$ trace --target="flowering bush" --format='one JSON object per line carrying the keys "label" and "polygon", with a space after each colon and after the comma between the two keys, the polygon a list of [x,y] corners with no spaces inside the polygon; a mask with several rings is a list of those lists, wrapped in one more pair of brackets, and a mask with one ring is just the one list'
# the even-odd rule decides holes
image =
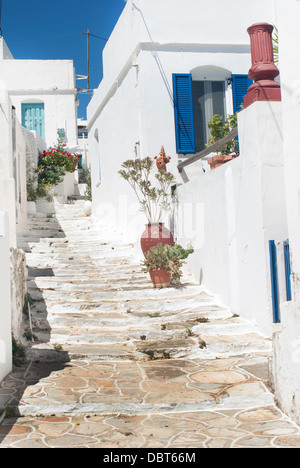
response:
{"label": "flowering bush", "polygon": [[37,169],[38,177],[38,183],[37,194],[39,197],[43,197],[47,196],[50,189],[63,181],[63,178],[66,173],[74,173],[78,166],[78,154],[71,154],[66,148],[66,143],[63,142],[63,138],[59,136],[57,146],[51,147],[41,155],[38,159],[38,165]]}
{"label": "flowering bush", "polygon": [[39,166],[46,167],[58,167],[64,169],[64,172],[68,172],[73,173],[76,169],[78,165],[78,154],[72,154],[65,150],[65,146],[58,146],[53,148],[52,147],[42,153],[44,154],[39,158]]}

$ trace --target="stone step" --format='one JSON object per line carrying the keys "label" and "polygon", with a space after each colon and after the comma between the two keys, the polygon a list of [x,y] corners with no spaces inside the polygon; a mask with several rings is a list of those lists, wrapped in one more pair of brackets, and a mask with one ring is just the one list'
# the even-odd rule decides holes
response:
{"label": "stone step", "polygon": [[[195,311],[196,307],[201,305],[214,306],[218,304],[204,297],[190,298],[187,296],[180,296],[177,300],[172,298],[172,296],[158,297],[152,294],[156,290],[151,286],[148,288],[135,289],[135,293],[133,296],[131,288],[123,290],[120,288],[112,291],[108,285],[107,289],[103,289],[95,292],[77,291],[71,292],[46,290],[42,291],[34,290],[30,292],[31,297],[34,303],[46,303],[50,310],[56,305],[58,309],[65,310],[75,310],[84,312],[91,310],[97,310],[118,309],[137,316],[148,314],[163,315],[177,311],[184,310]],[[165,308],[165,302],[168,302]]]}
{"label": "stone step", "polygon": [[125,314],[132,319],[136,321],[144,317],[159,321],[167,318],[171,320],[173,316],[179,320],[189,317],[201,319],[201,317],[216,318],[225,318],[232,317],[231,311],[223,306],[217,303],[214,298],[208,298],[204,297],[200,300],[199,298],[186,300],[187,299],[163,301],[165,300],[142,302],[138,301],[122,302],[111,301],[101,302],[97,301],[93,302],[76,302],[46,303],[42,300],[34,303],[33,308],[38,313],[44,313],[52,315],[65,316],[71,316],[75,315],[85,317],[107,318],[112,314]]}
{"label": "stone step", "polygon": [[[28,366],[23,374],[16,374],[0,393],[0,403],[4,401],[24,416],[78,414],[135,415],[202,411],[235,410],[274,404],[274,396],[266,390],[261,380],[251,376],[243,366],[247,355],[266,367],[273,343],[257,331],[254,323],[244,321],[237,317],[204,287],[196,284],[188,274],[182,280],[182,284],[160,290],[154,289],[148,274],[142,272],[141,259],[136,253],[130,239],[91,217],[84,217],[82,201],[55,207],[56,218],[31,218],[17,243],[26,249],[28,270],[27,288],[33,300],[31,311],[33,331],[39,341],[27,343],[26,356]],[[213,369],[212,376],[206,376],[208,368]]]}
{"label": "stone step", "polygon": [[[74,319],[73,325],[63,328],[63,323],[55,324],[51,328],[51,332],[47,329],[43,331],[34,329],[34,333],[40,342],[47,343],[58,343],[64,347],[77,344],[84,345],[93,344],[97,345],[114,344],[125,344],[130,341],[135,343],[142,342],[145,347],[149,346],[157,352],[158,348],[157,343],[173,343],[172,353],[177,345],[176,340],[189,339],[189,346],[193,342],[192,348],[198,347],[201,343],[210,348],[208,351],[213,351],[216,347],[224,349],[228,353],[228,337],[231,337],[230,347],[232,347],[232,342],[239,348],[249,343],[249,337],[251,337],[253,349],[269,349],[269,345],[265,348],[266,341],[257,335],[253,327],[244,325],[243,327],[236,323],[235,329],[232,324],[230,334],[227,335],[226,324],[220,325],[217,334],[209,332],[205,327],[200,331],[197,332],[197,326],[193,327],[193,323],[187,323],[177,324],[176,328],[163,329],[160,327],[151,326],[141,323],[139,327],[135,327],[131,324],[120,326],[113,326],[100,328],[96,325],[85,328]],[[185,352],[190,353],[192,349],[186,348]],[[216,330],[218,325],[214,324]],[[225,331],[226,335],[222,335]],[[238,352],[234,349],[234,353]]]}
{"label": "stone step", "polygon": [[[44,362],[58,362],[61,358],[63,362],[67,357],[71,360],[88,360],[112,362],[121,360],[138,361],[190,359],[213,360],[221,358],[227,359],[242,355],[246,353],[257,354],[271,351],[272,343],[253,333],[246,335],[237,335],[229,336],[208,337],[204,335],[200,337],[177,337],[165,340],[144,341],[131,339],[126,334],[113,339],[106,338],[106,342],[99,342],[103,335],[75,335],[65,336],[57,334],[50,335],[45,332],[44,336],[46,343],[33,344],[27,351],[27,359],[35,361],[43,359]],[[56,346],[62,347],[61,353],[55,352]]]}
{"label": "stone step", "polygon": [[104,329],[108,332],[118,330],[127,330],[138,337],[141,335],[141,329],[148,339],[155,335],[157,338],[157,331],[162,336],[170,336],[174,335],[178,332],[186,334],[188,329],[193,333],[201,334],[197,327],[201,320],[201,333],[205,331],[206,334],[215,334],[216,330],[223,329],[228,323],[232,335],[239,330],[244,330],[249,331],[249,326],[242,324],[238,322],[234,324],[231,317],[224,316],[208,313],[210,318],[206,318],[190,314],[183,314],[178,318],[177,314],[152,319],[149,315],[142,317],[137,321],[136,317],[123,313],[88,314],[84,315],[78,313],[60,314],[52,314],[48,312],[43,313],[32,310],[32,322],[34,328],[43,330],[51,328],[52,332],[59,328],[63,327],[67,329],[87,330],[87,333],[97,330],[102,332]]}
{"label": "stone step", "polygon": [[216,337],[220,336],[247,335],[256,332],[255,326],[250,323],[245,323],[238,321],[234,322],[233,318],[227,319],[212,319],[207,322],[200,325],[198,319],[187,317],[186,320],[176,321],[177,316],[167,317],[161,321],[147,317],[142,320],[137,321],[130,317],[123,316],[113,319],[106,318],[104,320],[73,315],[68,317],[54,316],[36,314],[32,316],[32,322],[35,333],[39,330],[48,330],[50,324],[51,336],[56,335],[71,336],[72,340],[77,335],[91,335],[93,339],[100,343],[109,341],[118,334],[116,340],[123,334],[131,338],[139,340],[143,336],[145,340],[162,339],[170,339],[177,336],[197,336]]}
{"label": "stone step", "polygon": [[[29,276],[27,282],[27,289],[38,289],[45,290],[50,287],[56,290],[75,290],[77,287],[83,290],[91,288],[95,289],[98,285],[100,289],[106,284],[124,284],[125,286],[132,283],[138,286],[141,284],[150,283],[144,273],[133,275],[129,272],[127,274],[123,274],[118,277],[113,277],[107,273],[104,275],[102,271],[96,270],[97,276],[91,275],[91,277],[83,275],[79,276],[78,274],[76,278],[71,277],[66,284],[66,277],[49,276],[47,277]],[[29,273],[33,272],[37,270],[30,270]]]}
{"label": "stone step", "polygon": [[[264,383],[243,369],[243,360],[237,357],[235,368],[231,369],[235,362],[231,361],[215,367],[215,372],[209,372],[201,367],[197,361],[183,360],[129,361],[79,361],[63,362],[55,364],[42,361],[31,362],[24,370],[24,378],[18,381],[12,378],[7,381],[7,390],[11,389],[12,395],[7,392],[1,396],[5,404],[15,408],[20,416],[45,416],[70,414],[75,415],[121,415],[147,415],[180,413],[182,416],[190,411],[189,424],[193,422],[191,415],[195,415],[199,411],[211,411],[232,410],[236,413],[239,409],[243,410],[274,405],[274,396],[265,390]],[[265,366],[267,358],[262,355],[254,361],[254,365]],[[126,428],[126,419],[117,426]],[[38,375],[39,379],[32,386],[32,379]]]}

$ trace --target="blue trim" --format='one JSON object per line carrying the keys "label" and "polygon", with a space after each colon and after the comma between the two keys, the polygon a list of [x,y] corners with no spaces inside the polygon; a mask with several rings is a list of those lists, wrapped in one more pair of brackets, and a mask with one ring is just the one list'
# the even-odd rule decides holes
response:
{"label": "blue trim", "polygon": [[279,299],[278,279],[277,262],[277,257],[275,241],[271,240],[269,243],[270,260],[271,280],[272,295],[273,317],[273,323],[280,323]]}
{"label": "blue trim", "polygon": [[58,131],[59,137],[64,138],[66,137],[66,133],[64,128],[59,128]]}
{"label": "blue trim", "polygon": [[22,126],[31,131],[36,131],[45,141],[45,108],[44,103],[21,103],[22,119]]}
{"label": "blue trim", "polygon": [[292,297],[291,280],[290,276],[291,276],[290,254],[289,240],[288,240],[284,242],[284,254],[285,270],[286,290],[286,300],[288,301],[292,301]]}
{"label": "blue trim", "polygon": [[192,91],[192,74],[173,74],[174,109],[175,119],[176,146],[178,154],[194,154],[196,151],[195,142],[194,117]]}
{"label": "blue trim", "polygon": [[232,77],[232,83],[233,103],[234,113],[236,113],[240,111],[242,106],[244,102],[243,99],[246,94],[247,94],[248,90],[248,88],[252,85],[253,81],[247,76],[249,75],[241,75],[233,74]]}

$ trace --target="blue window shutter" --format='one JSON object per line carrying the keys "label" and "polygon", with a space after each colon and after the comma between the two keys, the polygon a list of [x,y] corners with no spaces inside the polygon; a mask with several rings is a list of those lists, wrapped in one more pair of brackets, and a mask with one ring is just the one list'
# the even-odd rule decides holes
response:
{"label": "blue window shutter", "polygon": [[234,74],[236,75],[232,75],[232,80],[233,78],[232,85],[233,99],[233,103],[234,113],[239,112],[241,109],[241,105],[243,105],[243,97],[247,94],[248,88],[252,85],[253,81],[247,76],[249,75],[240,75]]}
{"label": "blue window shutter", "polygon": [[196,153],[195,143],[194,122],[192,91],[192,76],[189,74],[173,74],[174,109],[175,113],[175,127],[176,135],[177,153],[186,154]]}
{"label": "blue window shutter", "polygon": [[270,259],[271,281],[272,300],[273,312],[273,323],[280,323],[280,309],[279,302],[280,304],[279,295],[278,279],[277,260],[277,255],[275,241],[270,239],[269,244]]}
{"label": "blue window shutter", "polygon": [[288,240],[284,242],[284,255],[285,269],[286,289],[286,300],[288,301],[292,301],[292,297],[291,278],[291,272],[290,253],[290,249],[289,242]]}
{"label": "blue window shutter", "polygon": [[22,109],[22,125],[27,129],[32,131],[36,131],[44,140],[45,138],[45,118],[44,103],[23,103],[21,107]]}

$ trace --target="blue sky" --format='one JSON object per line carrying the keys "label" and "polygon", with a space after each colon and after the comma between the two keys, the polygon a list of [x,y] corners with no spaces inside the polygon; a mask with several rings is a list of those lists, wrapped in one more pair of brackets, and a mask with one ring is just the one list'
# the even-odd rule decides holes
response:
{"label": "blue sky", "polygon": [[[92,34],[105,38],[109,37],[125,5],[125,0],[2,0],[2,28],[3,36],[15,59],[73,59],[76,73],[82,75],[87,75],[87,39],[83,32],[89,29]],[[106,41],[90,37],[90,79],[92,88],[98,87],[102,77],[102,51]],[[79,94],[80,105],[78,109],[78,117],[86,117],[86,107],[89,101],[90,97]],[[77,86],[86,87],[86,81],[78,81]]]}

